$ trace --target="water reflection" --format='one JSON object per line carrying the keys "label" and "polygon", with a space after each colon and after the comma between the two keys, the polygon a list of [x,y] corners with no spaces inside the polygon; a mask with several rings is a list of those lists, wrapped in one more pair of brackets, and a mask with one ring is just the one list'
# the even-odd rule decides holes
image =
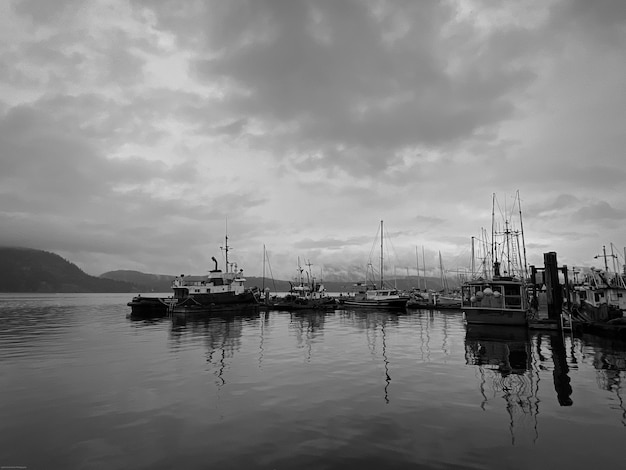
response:
{"label": "water reflection", "polygon": [[[481,405],[482,410],[490,400],[498,396],[504,399],[506,410],[510,418],[509,427],[513,444],[515,440],[515,424],[520,418],[526,416],[532,421],[535,434],[534,441],[538,437],[537,422],[540,400],[538,396],[541,371],[552,370],[553,384],[559,406],[572,406],[572,390],[565,339],[561,333],[549,331],[530,335],[527,329],[515,327],[485,326],[472,326],[467,327],[466,338],[466,364],[478,366],[480,381],[480,392],[483,398]],[[576,365],[576,359],[572,349],[571,363]]]}
{"label": "water reflection", "polygon": [[245,328],[249,328],[251,324],[259,322],[260,318],[258,312],[242,311],[202,318],[194,317],[175,317],[171,320],[170,336],[171,348],[175,351],[183,351],[192,347],[200,341],[204,346],[207,368],[215,377],[218,388],[226,384],[225,374],[228,364],[234,357],[241,347],[241,339]]}
{"label": "water reflection", "polygon": [[532,372],[530,343],[527,329],[515,327],[483,326],[476,326],[472,325],[467,328],[465,344],[466,348],[466,364],[478,366],[478,370],[480,383],[479,388],[482,399],[480,406],[484,410],[491,399],[502,398],[509,418],[509,429],[512,444],[516,443],[516,425],[526,416],[531,418],[535,441],[538,437],[537,426],[538,403],[536,391],[537,382],[536,377]]}
{"label": "water reflection", "polygon": [[325,319],[329,312],[317,310],[303,310],[290,313],[290,328],[295,334],[298,348],[302,348],[306,350],[306,362],[311,362],[313,343],[322,337]]}
{"label": "water reflection", "polygon": [[399,315],[397,312],[376,310],[358,309],[359,310],[346,310],[341,312],[344,320],[349,321],[356,327],[365,331],[366,335],[368,348],[372,357],[381,364],[384,377],[383,394],[384,403],[389,405],[390,401],[389,389],[391,382],[391,362],[388,347],[387,331],[389,327],[397,328],[399,323]]}
{"label": "water reflection", "polygon": [[614,394],[615,404],[611,408],[619,412],[621,425],[626,427],[626,405],[624,399],[624,393],[622,385],[622,381],[626,373],[626,344],[622,341],[596,337],[591,338],[586,338],[587,348],[591,347],[593,367],[596,369],[596,382],[599,388]]}

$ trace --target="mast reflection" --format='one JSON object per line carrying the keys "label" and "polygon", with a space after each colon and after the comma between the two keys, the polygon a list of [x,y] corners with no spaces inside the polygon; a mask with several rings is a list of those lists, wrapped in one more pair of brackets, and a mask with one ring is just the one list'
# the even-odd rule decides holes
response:
{"label": "mast reflection", "polygon": [[[559,406],[570,406],[574,403],[571,398],[572,391],[567,352],[563,335],[556,331],[538,333],[531,337],[527,329],[514,326],[509,327],[480,325],[469,325],[466,331],[466,364],[478,366],[480,381],[480,391],[483,398],[480,407],[484,410],[489,400],[499,395],[505,400],[505,406],[510,418],[509,426],[513,444],[515,440],[515,427],[518,421],[526,417],[532,420],[536,440],[538,436],[537,420],[540,401],[538,397],[540,374],[551,368],[554,388]],[[552,367],[546,365],[551,359]]]}
{"label": "mast reflection", "polygon": [[615,399],[616,405],[611,407],[619,412],[621,424],[626,427],[626,406],[622,384],[623,377],[626,377],[626,343],[620,341],[596,337],[593,341],[589,340],[588,346],[594,350],[592,362],[596,372],[596,381],[599,388],[615,394]]}
{"label": "mast reflection", "polygon": [[216,385],[220,388],[226,384],[225,372],[229,362],[240,348],[243,329],[251,323],[262,322],[258,313],[243,310],[239,312],[233,312],[223,315],[215,315],[208,318],[180,318],[173,320],[170,332],[170,339],[174,350],[184,350],[189,343],[203,342],[206,348],[206,355],[207,369],[216,377]]}
{"label": "mast reflection", "polygon": [[315,341],[322,336],[325,319],[329,313],[321,310],[303,310],[290,313],[290,329],[294,329],[298,347],[306,349],[306,358],[307,362],[311,362],[312,350],[312,346]]}
{"label": "mast reflection", "polygon": [[477,366],[480,380],[481,409],[485,410],[487,403],[498,395],[505,401],[505,408],[509,416],[509,428],[512,444],[516,444],[515,426],[527,415],[533,420],[534,440],[538,437],[536,416],[538,412],[538,402],[536,394],[536,378],[532,372],[530,340],[527,329],[513,326],[469,325],[466,330],[465,347],[467,364]]}
{"label": "mast reflection", "polygon": [[373,357],[382,360],[382,364],[384,375],[383,398],[386,405],[390,403],[389,389],[391,382],[391,363],[388,352],[388,345],[387,330],[388,326],[398,326],[398,314],[395,312],[377,309],[360,309],[358,310],[346,310],[342,312],[343,318],[350,321],[353,325],[365,330],[369,350]]}

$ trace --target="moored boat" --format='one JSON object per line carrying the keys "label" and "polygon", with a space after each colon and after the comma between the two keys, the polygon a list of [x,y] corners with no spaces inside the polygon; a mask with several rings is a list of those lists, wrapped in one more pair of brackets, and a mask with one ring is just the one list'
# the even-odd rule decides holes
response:
{"label": "moored boat", "polygon": [[182,275],[175,278],[172,283],[173,297],[144,297],[138,296],[128,303],[132,310],[131,315],[156,316],[169,314],[176,315],[209,315],[213,313],[226,313],[249,307],[258,308],[258,299],[259,293],[255,290],[246,287],[242,268],[238,272],[235,264],[232,270],[228,260],[228,236],[226,236],[225,250],[225,272],[218,268],[217,260],[212,256],[215,265],[214,269],[210,271],[208,276],[188,276]]}
{"label": "moored boat", "polygon": [[380,282],[378,288],[371,284],[363,283],[356,283],[357,290],[346,297],[340,298],[339,303],[345,306],[360,308],[372,308],[402,310],[406,310],[408,300],[410,296],[400,293],[397,289],[393,288],[385,287],[383,276],[384,269],[383,260],[383,222],[381,219],[380,228]]}
{"label": "moored boat", "polygon": [[296,284],[291,283],[290,291],[284,296],[269,300],[264,304],[269,308],[277,310],[293,311],[300,310],[331,310],[335,308],[337,304],[334,298],[328,295],[322,282],[317,282],[310,269],[311,263],[306,263],[310,270],[306,273],[307,281],[305,282],[303,275],[304,270],[300,266],[298,261],[298,275],[296,279]]}
{"label": "moored boat", "polygon": [[176,303],[176,299],[172,297],[147,297],[139,294],[126,304],[131,307],[131,316],[153,318],[166,316],[168,313]]}
{"label": "moored boat", "polygon": [[465,315],[466,323],[471,324],[510,325],[527,325],[530,308],[530,303],[528,297],[528,290],[524,281],[518,278],[499,275],[499,263],[495,262],[494,275],[489,279],[476,279],[465,282],[462,288],[462,307]]}
{"label": "moored boat", "polygon": [[215,268],[209,272],[209,276],[192,276],[186,277],[181,275],[174,280],[173,285],[175,304],[172,308],[172,313],[176,315],[195,314],[209,314],[213,312],[223,312],[231,308],[235,309],[245,306],[258,306],[258,296],[256,291],[245,287],[245,279],[242,275],[242,271],[229,271],[229,264],[226,260],[226,271],[219,270],[217,260],[213,257]]}
{"label": "moored boat", "polygon": [[472,278],[462,285],[461,305],[467,324],[513,325],[527,326],[532,307],[530,300],[530,286],[527,281],[528,277],[521,213],[518,192],[513,208],[519,208],[519,229],[514,229],[509,218],[505,217],[503,231],[497,232],[494,218],[496,201],[493,195],[492,224],[492,231],[490,240],[483,240],[485,250],[483,262],[483,271],[477,275],[474,265],[474,238],[472,238]]}
{"label": "moored boat", "polygon": [[371,289],[366,288],[362,288],[353,294],[346,297],[342,297],[340,301],[344,306],[353,307],[375,308],[401,310],[407,309],[407,304],[409,297],[401,294],[398,290],[394,289],[375,288]]}
{"label": "moored boat", "polygon": [[606,254],[606,247],[603,247],[603,254],[595,256],[598,258],[604,258],[604,270],[591,268],[589,272],[585,274],[580,282],[575,282],[573,286],[574,302],[577,307],[593,321],[605,321],[617,318],[623,317],[626,312],[626,283],[624,279],[617,270],[610,271],[607,259],[609,257],[615,257],[614,253]]}

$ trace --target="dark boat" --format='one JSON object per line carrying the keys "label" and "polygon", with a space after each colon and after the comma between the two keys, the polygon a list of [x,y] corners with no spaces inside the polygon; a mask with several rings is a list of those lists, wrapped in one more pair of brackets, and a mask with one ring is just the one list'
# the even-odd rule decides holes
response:
{"label": "dark boat", "polygon": [[176,300],[172,297],[148,297],[137,295],[131,301],[126,304],[131,307],[131,315],[137,317],[161,317],[166,316],[176,302]]}
{"label": "dark boat", "polygon": [[331,310],[335,308],[337,304],[334,298],[328,295],[324,286],[321,282],[317,282],[315,278],[310,271],[310,263],[306,264],[309,266],[309,272],[306,273],[307,281],[305,282],[302,274],[304,272],[298,261],[298,275],[296,280],[297,284],[290,283],[291,285],[289,293],[283,297],[268,300],[265,304],[268,308],[287,311],[308,310]]}

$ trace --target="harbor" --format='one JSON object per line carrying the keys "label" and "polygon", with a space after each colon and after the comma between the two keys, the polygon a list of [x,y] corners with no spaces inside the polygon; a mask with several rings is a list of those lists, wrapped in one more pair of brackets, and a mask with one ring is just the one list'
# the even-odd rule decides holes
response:
{"label": "harbor", "polygon": [[[464,273],[456,290],[451,291],[445,278],[441,253],[439,259],[442,278],[441,291],[420,291],[419,276],[413,289],[400,290],[385,278],[385,261],[384,223],[381,219],[374,246],[379,245],[377,272],[373,265],[371,252],[364,281],[354,283],[351,292],[329,294],[322,280],[315,277],[307,260],[305,270],[298,259],[296,276],[288,292],[279,294],[268,288],[249,287],[237,263],[229,262],[229,235],[225,235],[224,244],[220,249],[224,255],[224,270],[219,268],[217,259],[213,256],[214,267],[207,276],[177,276],[172,283],[173,295],[165,297],[134,297],[127,304],[131,309],[131,316],[143,318],[200,316],[204,318],[259,310],[298,311],[330,311],[343,308],[390,311],[404,313],[413,310],[460,310],[467,325],[515,327],[527,329],[579,332],[593,332],[600,335],[620,337],[626,333],[626,247],[620,273],[612,242],[608,253],[605,245],[601,254],[594,257],[603,259],[604,269],[590,268],[583,277],[580,270],[559,265],[557,251],[543,252],[543,266],[528,265],[520,195],[518,190],[509,209],[496,217],[497,197],[492,195],[491,234],[482,229],[482,237],[472,237],[470,265]],[[264,281],[267,255],[264,247],[263,260]],[[609,258],[614,266],[609,270]]]}
{"label": "harbor", "polygon": [[618,450],[626,437],[626,408],[623,401],[626,376],[626,343],[587,334],[487,325],[467,325],[460,310],[411,310],[404,313],[343,307],[335,310],[287,312],[272,309],[208,317],[134,319],[127,315],[124,294],[1,294],[0,310],[5,326],[0,335],[4,347],[0,370],[0,428],[4,436],[0,448],[4,462],[36,468],[203,468],[208,461],[223,468],[296,468],[309,469],[347,467],[489,469],[496,465],[514,470],[552,466],[619,467],[623,459]]}

